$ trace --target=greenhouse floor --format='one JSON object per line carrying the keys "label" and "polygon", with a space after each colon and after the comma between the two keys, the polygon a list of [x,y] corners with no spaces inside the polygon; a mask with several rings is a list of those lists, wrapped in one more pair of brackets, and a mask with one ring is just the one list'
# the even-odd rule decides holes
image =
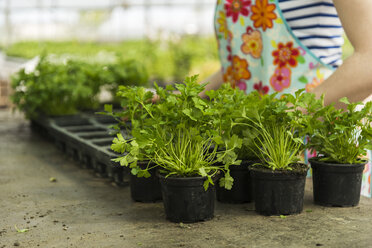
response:
{"label": "greenhouse floor", "polygon": [[[162,203],[143,204],[131,201],[128,187],[116,187],[105,179],[95,176],[93,172],[79,168],[76,164],[56,149],[52,143],[31,132],[27,121],[19,115],[14,115],[8,110],[0,110],[0,248],[17,246],[22,247],[163,247],[294,247],[372,247],[372,199],[362,197],[360,205],[353,208],[328,208],[317,206],[312,203],[311,180],[307,181],[304,210],[302,214],[282,218],[261,216],[255,213],[253,204],[235,205],[216,203],[215,218],[210,221],[193,224],[180,224],[168,222],[165,218]],[[51,176],[55,178],[55,182],[50,181]],[[21,229],[29,229],[26,233]]]}

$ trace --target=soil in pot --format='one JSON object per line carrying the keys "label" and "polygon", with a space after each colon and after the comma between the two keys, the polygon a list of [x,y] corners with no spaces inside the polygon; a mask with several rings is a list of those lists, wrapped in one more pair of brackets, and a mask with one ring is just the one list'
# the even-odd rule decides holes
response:
{"label": "soil in pot", "polygon": [[316,158],[310,159],[313,175],[313,192],[315,204],[326,206],[343,207],[349,207],[359,205],[360,198],[362,175],[366,162],[355,164],[340,164],[324,162]]}
{"label": "soil in pot", "polygon": [[257,212],[263,215],[284,215],[297,214],[302,212],[306,177],[308,168],[306,164],[296,164],[292,170],[272,170],[261,167],[250,167],[253,184],[256,213]]}
{"label": "soil in pot", "polygon": [[190,223],[212,219],[214,216],[215,194],[215,187],[210,184],[207,191],[204,189],[203,184],[206,178],[202,177],[170,177],[166,178],[162,175],[158,174],[160,181],[163,198],[164,207],[167,219],[173,222],[177,222]]}
{"label": "soil in pot", "polygon": [[253,201],[252,192],[252,181],[250,175],[250,171],[248,167],[258,161],[248,160],[243,160],[240,165],[234,165],[230,166],[230,174],[234,180],[232,189],[228,190],[223,187],[219,187],[218,182],[216,187],[217,199],[219,202],[228,203],[247,203]]}
{"label": "soil in pot", "polygon": [[[160,186],[159,179],[156,175],[156,169],[152,169],[148,171],[151,175],[151,176],[147,178],[142,177],[138,177],[134,175],[130,174],[130,181],[131,197],[134,201],[143,202],[154,202],[158,201],[162,199],[162,196]],[[142,168],[146,168],[148,161],[138,161],[138,165]]]}

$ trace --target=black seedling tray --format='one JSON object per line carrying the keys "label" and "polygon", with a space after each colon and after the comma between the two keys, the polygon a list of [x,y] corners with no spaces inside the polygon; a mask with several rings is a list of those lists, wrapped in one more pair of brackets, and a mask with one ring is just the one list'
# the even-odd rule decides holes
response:
{"label": "black seedling tray", "polygon": [[[111,125],[116,124],[116,120],[109,116],[104,116],[88,113],[83,113],[78,115],[48,118],[46,117],[37,119],[32,121],[33,130],[37,131],[43,135],[51,138],[59,149],[78,162],[82,167],[92,169],[102,177],[107,177],[113,181],[118,185],[127,185],[129,178],[129,170],[111,160],[119,155],[112,151],[110,147],[116,131],[110,128]],[[125,132],[123,136],[127,136]]]}

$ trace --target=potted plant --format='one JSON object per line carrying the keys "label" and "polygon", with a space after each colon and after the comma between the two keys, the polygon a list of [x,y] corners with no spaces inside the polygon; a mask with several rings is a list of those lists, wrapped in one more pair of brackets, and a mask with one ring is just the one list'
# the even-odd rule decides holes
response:
{"label": "potted plant", "polygon": [[233,165],[229,167],[230,174],[234,181],[231,189],[227,190],[223,185],[216,188],[217,198],[218,201],[226,203],[244,203],[252,201],[252,191],[249,166],[259,160],[251,150],[255,148],[253,141],[257,134],[256,130],[243,125],[233,125],[235,121],[243,122],[246,120],[240,117],[244,107],[249,108],[254,108],[254,104],[259,100],[259,95],[254,93],[247,95],[239,89],[233,89],[230,84],[224,84],[217,91],[211,90],[206,92],[206,94],[209,98],[211,107],[213,110],[212,124],[214,128],[214,135],[221,138],[215,140],[223,144],[224,140],[229,140],[234,134],[242,139],[242,146],[238,148],[234,151],[241,162],[239,165]]}
{"label": "potted plant", "polygon": [[27,118],[34,119],[44,116],[53,116],[75,114],[80,109],[89,106],[97,106],[98,102],[96,97],[99,90],[99,84],[92,80],[88,80],[81,75],[81,71],[76,64],[70,61],[63,65],[54,64],[49,62],[45,57],[42,56],[34,71],[29,73],[22,69],[12,77],[12,87],[14,91],[11,97],[13,101],[19,109],[25,112]]}
{"label": "potted plant", "polygon": [[120,156],[123,152],[127,155],[113,160],[119,163],[123,166],[129,166],[131,169],[130,183],[131,197],[134,201],[145,202],[154,202],[162,199],[159,181],[155,172],[155,165],[153,162],[154,150],[145,143],[141,143],[140,137],[144,138],[147,130],[151,129],[153,124],[150,118],[150,114],[156,111],[155,106],[150,103],[154,94],[142,87],[119,86],[117,96],[121,101],[123,107],[121,111],[113,112],[112,105],[105,105],[105,112],[101,113],[114,117],[118,123],[112,127],[117,130],[117,137],[113,139],[113,143],[110,148]]}
{"label": "potted plant", "polygon": [[295,96],[287,94],[278,99],[275,94],[263,96],[261,100],[257,103],[256,108],[245,109],[241,116],[249,122],[243,123],[237,123],[237,125],[244,125],[249,127],[255,129],[258,134],[254,141],[256,149],[251,149],[261,161],[253,165],[250,168],[253,183],[255,206],[257,212],[264,215],[285,215],[294,214],[302,212],[303,206],[304,190],[306,177],[308,166],[300,162],[299,156],[304,147],[303,136],[303,114],[299,108],[303,106],[311,105],[315,104],[314,96],[298,91]]}
{"label": "potted plant", "polygon": [[116,149],[127,153],[115,160],[124,165],[132,167],[132,173],[138,175],[147,175],[149,168],[142,168],[137,165],[139,156],[145,156],[158,167],[158,175],[160,179],[164,205],[167,219],[174,222],[193,222],[211,219],[214,214],[215,191],[213,187],[218,177],[222,177],[220,183],[231,189],[233,179],[229,176],[229,165],[240,163],[236,159],[235,148],[241,146],[241,140],[236,136],[224,141],[224,149],[219,149],[220,145],[214,141],[221,139],[211,132],[211,119],[212,111],[205,100],[201,99],[198,95],[203,90],[205,85],[198,85],[196,76],[186,78],[184,83],[175,85],[175,89],[179,90],[179,94],[173,93],[174,88],[169,87],[165,90],[155,85],[156,91],[160,99],[157,105],[141,101],[142,109],[149,115],[148,122],[148,128],[139,132],[133,133],[133,138],[130,142],[122,141]]}
{"label": "potted plant", "polygon": [[314,203],[321,205],[328,206],[348,207],[358,205],[360,197],[362,173],[367,162],[366,155],[366,150],[371,149],[372,131],[371,125],[372,117],[372,102],[366,103],[364,107],[360,108],[361,103],[350,103],[347,98],[343,98],[339,101],[347,105],[346,109],[337,109],[332,105],[314,109],[307,110],[313,117],[307,120],[308,131],[310,138],[307,146],[312,150],[317,152],[317,157],[310,159],[311,169],[312,167]]}

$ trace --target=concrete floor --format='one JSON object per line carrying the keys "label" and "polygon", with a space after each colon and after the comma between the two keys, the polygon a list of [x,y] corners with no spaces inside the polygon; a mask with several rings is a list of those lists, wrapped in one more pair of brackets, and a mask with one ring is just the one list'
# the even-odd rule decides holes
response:
{"label": "concrete floor", "polygon": [[[35,134],[31,133],[28,122],[18,115],[12,115],[9,111],[1,110],[0,115],[0,248],[7,247],[170,247],[324,247],[372,247],[372,200],[362,197],[360,205],[353,208],[328,208],[317,206],[312,203],[311,180],[307,181],[304,210],[302,214],[282,218],[261,216],[255,213],[253,204],[232,205],[217,203],[214,220],[199,223],[181,225],[166,221],[162,203],[140,204],[131,201],[128,187],[116,187],[106,180],[95,176],[93,172],[81,169],[67,157],[56,149],[53,144]],[[15,226],[19,229],[29,228],[29,232],[17,233]],[[56,178],[57,182],[49,182],[50,177]]]}

